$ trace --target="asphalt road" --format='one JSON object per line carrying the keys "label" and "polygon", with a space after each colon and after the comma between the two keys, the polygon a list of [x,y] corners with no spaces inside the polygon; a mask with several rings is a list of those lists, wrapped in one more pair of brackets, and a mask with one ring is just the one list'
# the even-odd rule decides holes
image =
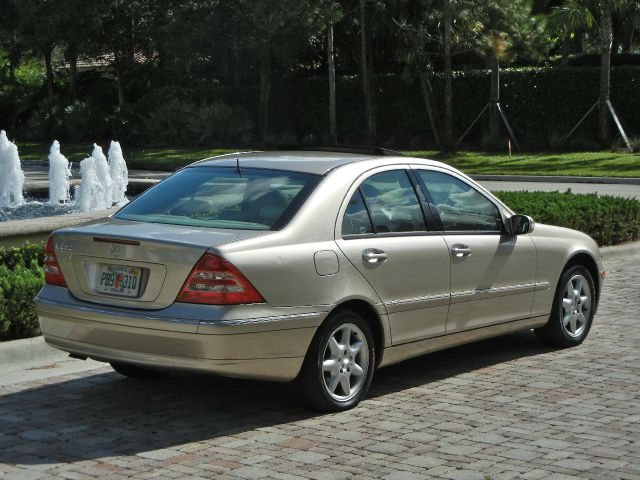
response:
{"label": "asphalt road", "polygon": [[595,193],[602,195],[620,196],[628,198],[634,198],[640,200],[640,185],[616,184],[565,183],[527,182],[492,181],[479,181],[483,186],[491,191],[557,191],[564,192],[570,189],[574,193],[582,194]]}
{"label": "asphalt road", "polygon": [[143,382],[127,379],[99,364],[70,360],[29,366],[0,380],[0,479],[168,479],[172,478],[271,479],[462,479],[640,479],[640,261],[640,256],[620,256],[604,261],[608,273],[599,310],[589,337],[579,348],[553,349],[540,345],[531,332],[510,335],[417,358],[376,372],[370,393],[357,409],[339,414],[316,414],[297,405],[293,386],[201,376],[173,375],[163,381]]}

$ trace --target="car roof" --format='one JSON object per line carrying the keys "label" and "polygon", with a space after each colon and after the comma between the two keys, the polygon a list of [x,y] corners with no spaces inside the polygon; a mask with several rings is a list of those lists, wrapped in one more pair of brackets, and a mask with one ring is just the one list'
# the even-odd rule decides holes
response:
{"label": "car roof", "polygon": [[205,159],[188,166],[213,166],[236,167],[239,162],[240,167],[249,168],[265,168],[323,175],[340,166],[357,162],[371,162],[383,160],[388,164],[401,163],[411,163],[415,161],[443,166],[440,162],[411,157],[368,154],[317,151],[256,151],[231,153]]}

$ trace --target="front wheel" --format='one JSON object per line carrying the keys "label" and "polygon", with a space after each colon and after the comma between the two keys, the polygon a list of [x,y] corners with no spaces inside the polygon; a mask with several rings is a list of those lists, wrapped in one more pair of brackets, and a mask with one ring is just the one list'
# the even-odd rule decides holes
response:
{"label": "front wheel", "polygon": [[321,328],[316,335],[310,347],[298,381],[298,386],[302,391],[304,402],[313,408],[323,411],[340,411],[352,408],[362,400],[368,391],[375,368],[375,347],[370,327],[359,313],[347,309],[334,314]]}
{"label": "front wheel", "polygon": [[575,266],[566,270],[561,277],[555,295],[549,322],[544,326],[535,330],[537,336],[544,342],[555,346],[570,347],[578,345],[582,343],[590,330],[594,314],[596,302],[594,281],[588,270],[582,266]]}

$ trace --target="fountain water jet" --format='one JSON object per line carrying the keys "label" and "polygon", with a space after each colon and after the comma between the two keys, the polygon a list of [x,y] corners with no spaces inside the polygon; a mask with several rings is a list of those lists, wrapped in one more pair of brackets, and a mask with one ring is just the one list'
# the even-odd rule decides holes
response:
{"label": "fountain water jet", "polygon": [[104,195],[102,187],[99,183],[96,171],[96,159],[92,156],[85,159],[80,162],[80,174],[82,179],[81,184],[75,187],[74,194],[74,199],[77,211],[81,212],[85,212],[93,210],[101,210],[106,208],[104,202]]}
{"label": "fountain water jet", "polygon": [[81,184],[74,189],[74,199],[77,211],[83,212],[95,210],[102,210],[111,208],[112,204],[112,183],[108,163],[101,147],[94,143],[94,148],[91,156],[81,161],[80,166]]}
{"label": "fountain water jet", "polygon": [[70,200],[69,185],[69,179],[71,175],[70,165],[66,157],[60,153],[60,145],[56,139],[51,146],[49,157],[49,205],[58,205],[61,203],[68,203]]}
{"label": "fountain water jet", "polygon": [[4,129],[0,133],[0,172],[3,172],[0,176],[0,208],[21,206],[24,202],[23,190],[24,182],[24,174],[21,167],[17,146],[9,140]]}
{"label": "fountain water jet", "polygon": [[96,174],[98,182],[97,195],[100,197],[101,205],[104,205],[103,208],[111,208],[112,204],[112,181],[108,162],[106,157],[103,152],[102,147],[94,143],[94,148],[91,156],[94,158],[95,162]]}
{"label": "fountain water jet", "polygon": [[110,171],[112,182],[112,204],[118,206],[125,205],[129,201],[125,195],[128,183],[128,172],[125,160],[119,142],[115,141],[112,141],[108,153]]}

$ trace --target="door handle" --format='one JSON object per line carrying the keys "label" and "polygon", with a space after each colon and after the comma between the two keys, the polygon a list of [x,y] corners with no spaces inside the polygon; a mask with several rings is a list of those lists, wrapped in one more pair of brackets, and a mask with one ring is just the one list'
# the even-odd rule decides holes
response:
{"label": "door handle", "polygon": [[384,251],[377,249],[367,249],[362,252],[362,257],[364,261],[368,263],[375,264],[384,262],[388,259],[388,255]]}
{"label": "door handle", "polygon": [[460,258],[470,256],[472,252],[471,248],[469,246],[461,244],[456,244],[451,247],[451,254],[456,257]]}

